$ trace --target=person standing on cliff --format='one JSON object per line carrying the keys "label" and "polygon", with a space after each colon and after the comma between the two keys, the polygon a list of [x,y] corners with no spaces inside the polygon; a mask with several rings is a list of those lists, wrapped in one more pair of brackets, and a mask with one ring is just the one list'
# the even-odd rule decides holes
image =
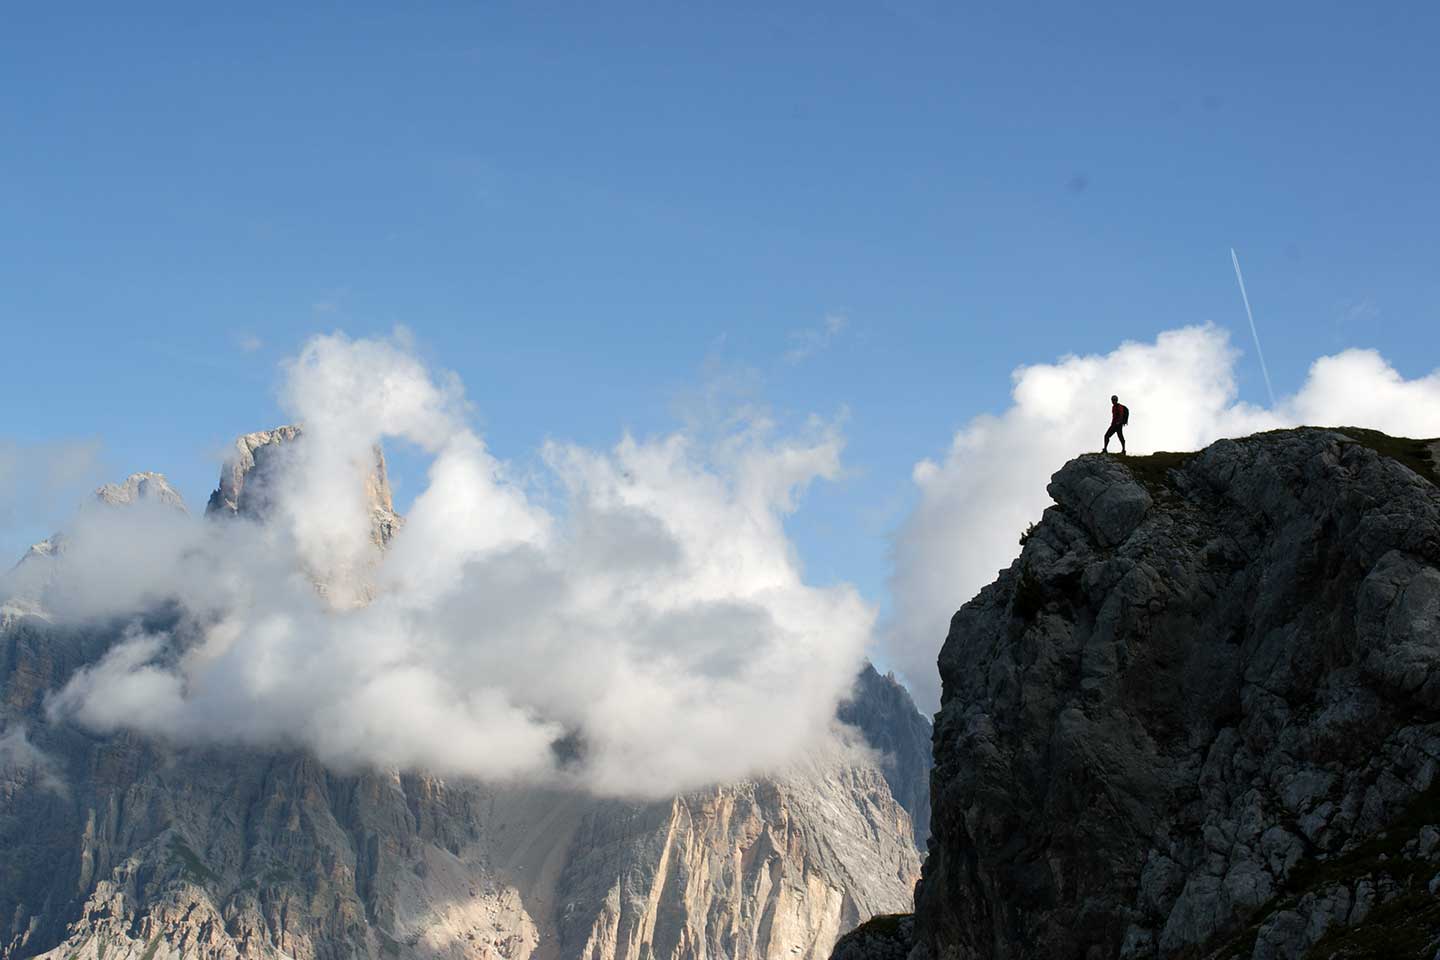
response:
{"label": "person standing on cliff", "polygon": [[1108,452],[1108,445],[1112,436],[1118,437],[1121,447],[1121,455],[1126,455],[1126,443],[1122,428],[1128,423],[1129,408],[1118,402],[1118,396],[1112,395],[1111,399],[1112,405],[1112,419],[1109,428],[1105,434],[1102,452]]}

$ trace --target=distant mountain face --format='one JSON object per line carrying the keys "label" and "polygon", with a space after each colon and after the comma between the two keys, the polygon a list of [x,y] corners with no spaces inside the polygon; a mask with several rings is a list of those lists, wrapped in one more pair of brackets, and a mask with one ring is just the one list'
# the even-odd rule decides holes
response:
{"label": "distant mountain face", "polygon": [[1143,960],[1178,958],[1433,957],[1440,940],[1440,484],[1434,459],[1440,444],[1391,438],[1368,431],[1299,429],[1219,442],[1196,454],[1124,458],[1087,455],[1067,464],[1049,483],[1054,500],[1013,565],[957,612],[939,659],[944,698],[936,722],[932,838],[912,924],[877,921],[842,941],[834,955],[842,960],[1115,957]]}
{"label": "distant mountain face", "polygon": [[[110,648],[128,623],[68,626],[51,623],[37,606],[15,602],[0,620],[0,959],[45,955],[60,960],[409,957],[610,958],[824,958],[838,935],[871,915],[906,908],[919,868],[911,816],[894,792],[914,770],[891,759],[901,757],[914,732],[887,680],[862,676],[849,711],[875,752],[834,744],[822,754],[767,778],[730,783],[657,802],[627,802],[556,791],[395,772],[336,772],[298,751],[180,748],[124,733],[100,737],[46,718],[45,697]],[[301,433],[285,428],[240,438],[206,513],[265,519],[266,460],[282,456]],[[103,504],[120,509],[140,498],[183,506],[160,476],[146,473],[100,491]],[[376,545],[384,545],[398,528],[379,453],[368,486]],[[64,560],[63,536],[26,558],[38,570]],[[169,629],[176,614],[156,611],[145,628]]]}
{"label": "distant mountain face", "polygon": [[911,814],[917,848],[924,850],[929,834],[930,820],[930,772],[932,767],[931,724],[918,710],[909,693],[892,674],[882,675],[868,662],[859,676],[853,698],[841,704],[838,714],[840,720],[861,730],[867,743],[881,755],[881,768],[894,796]]}
{"label": "distant mountain face", "polygon": [[[276,507],[276,485],[283,482],[283,469],[288,457],[294,456],[301,447],[304,432],[301,426],[285,425],[271,430],[254,432],[238,438],[222,469],[219,484],[207,502],[205,516],[224,518],[237,517],[263,522],[271,516]],[[371,538],[377,546],[387,546],[404,520],[394,511],[384,452],[377,446],[372,450],[373,462],[362,464],[365,499],[371,516]]]}

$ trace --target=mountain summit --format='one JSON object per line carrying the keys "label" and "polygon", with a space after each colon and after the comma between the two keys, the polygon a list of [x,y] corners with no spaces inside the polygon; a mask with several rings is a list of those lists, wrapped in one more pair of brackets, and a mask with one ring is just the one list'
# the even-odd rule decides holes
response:
{"label": "mountain summit", "polygon": [[[93,733],[53,716],[45,704],[71,679],[138,634],[184,631],[185,615],[162,603],[124,622],[70,622],[14,606],[0,621],[0,959],[42,956],[56,960],[227,960],[254,956],[302,960],[418,958],[584,960],[743,958],[823,960],[838,935],[871,916],[904,907],[920,870],[910,811],[923,771],[913,766],[914,741],[928,737],[928,725],[878,676],[860,681],[850,705],[856,727],[841,727],[822,751],[784,770],[653,801],[604,798],[554,788],[441,777],[420,771],[329,769],[303,750],[177,745],[127,732]],[[303,430],[284,427],[239,438],[202,521],[223,537],[226,517],[265,523],[283,490],[285,458],[305,455]],[[379,450],[372,461],[357,464],[356,483],[364,482],[377,548],[399,531]],[[97,494],[114,510],[138,509],[137,500],[180,504],[158,474],[138,474]],[[64,549],[38,550],[36,564],[65,564]],[[903,763],[885,752],[903,746]]]}
{"label": "mountain summit", "polygon": [[[1432,957],[1440,937],[1440,590],[1440,498],[1432,442],[1400,440],[1368,431],[1296,429],[1219,442],[1198,453],[1119,458],[1085,455],[1059,470],[1048,487],[1055,503],[1027,536],[1019,559],[956,614],[938,661],[944,692],[936,727],[931,850],[916,897],[912,958],[1165,958]],[[836,957],[903,955],[909,922],[888,921],[842,942]]]}
{"label": "mountain summit", "polygon": [[[304,440],[303,426],[284,425],[271,430],[254,432],[238,437],[222,467],[218,486],[210,495],[205,511],[207,516],[234,516],[263,521],[273,512],[285,481],[284,468],[291,458],[298,455]],[[371,540],[380,547],[388,544],[403,521],[395,512],[383,449],[377,446],[372,449],[371,461],[355,465],[362,479],[372,525]]]}

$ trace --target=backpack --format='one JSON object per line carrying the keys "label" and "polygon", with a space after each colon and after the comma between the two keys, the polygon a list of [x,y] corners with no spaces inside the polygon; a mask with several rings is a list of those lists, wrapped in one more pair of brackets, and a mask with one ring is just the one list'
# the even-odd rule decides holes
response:
{"label": "backpack", "polygon": [[1120,404],[1121,418],[1121,425],[1128,425],[1130,412],[1127,405]]}

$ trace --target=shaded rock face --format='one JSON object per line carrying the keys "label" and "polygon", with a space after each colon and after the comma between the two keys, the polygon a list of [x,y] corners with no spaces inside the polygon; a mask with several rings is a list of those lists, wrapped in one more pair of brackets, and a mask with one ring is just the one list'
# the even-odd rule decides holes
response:
{"label": "shaded rock face", "polygon": [[891,673],[883,676],[868,662],[857,679],[854,697],[840,705],[838,716],[841,721],[860,729],[867,743],[880,754],[881,766],[892,794],[911,816],[917,848],[924,850],[929,833],[930,807],[929,778],[931,767],[931,724],[918,710],[908,692]]}
{"label": "shaded rock face", "polygon": [[[821,960],[839,935],[874,914],[906,908],[920,870],[912,824],[871,753],[840,747],[772,777],[726,784],[659,802],[632,803],[537,788],[495,785],[392,771],[336,772],[297,752],[183,748],[126,734],[99,736],[46,719],[45,697],[114,644],[128,623],[62,626],[17,607],[0,620],[0,960],[37,956],[66,960],[221,960],[255,956],[323,960],[409,957],[622,960],[661,958],[761,958]],[[292,427],[241,438],[206,512],[264,519],[267,463],[300,437]],[[879,721],[893,710],[894,691],[862,685],[853,708],[885,744],[904,741]],[[368,489],[377,512],[393,513],[379,457]],[[127,481],[111,499],[121,506],[160,488]],[[145,630],[172,630],[176,614],[158,613],[138,623]],[[35,562],[64,562],[63,551],[51,551]]]}
{"label": "shaded rock face", "polygon": [[838,939],[830,960],[907,960],[913,948],[913,914],[883,915],[875,917]]}
{"label": "shaded rock face", "polygon": [[301,436],[301,430],[298,426],[286,425],[271,430],[254,432],[237,438],[233,451],[223,464],[217,489],[211,495],[206,506],[206,515],[227,514],[262,519],[272,510],[273,485],[288,447]]}
{"label": "shaded rock face", "polygon": [[1303,429],[1217,443],[1196,455],[1130,459],[1083,456],[1058,472],[1048,488],[1055,500],[1011,567],[956,614],[938,661],[945,692],[936,722],[931,849],[916,897],[914,958],[1299,957],[1376,922],[1417,924],[1413,950],[1374,955],[1430,957],[1439,938],[1440,758],[1440,493],[1431,470],[1390,456],[1341,432]]}

